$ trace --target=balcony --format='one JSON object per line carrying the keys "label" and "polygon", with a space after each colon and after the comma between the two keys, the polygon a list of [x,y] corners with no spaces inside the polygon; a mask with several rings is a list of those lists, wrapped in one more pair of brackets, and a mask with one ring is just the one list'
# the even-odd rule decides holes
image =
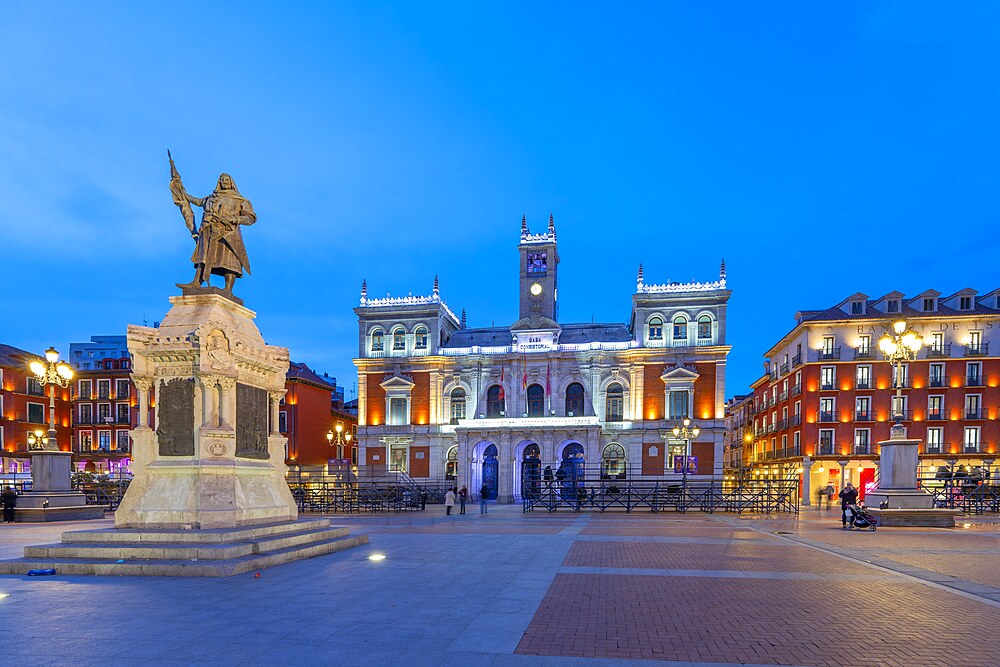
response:
{"label": "balcony", "polygon": [[979,453],[980,449],[980,442],[965,442],[963,449],[964,453]]}
{"label": "balcony", "polygon": [[839,360],[841,357],[841,347],[835,347],[833,348],[828,348],[819,350],[819,357],[818,357],[820,361],[833,360]]}
{"label": "balcony", "polygon": [[833,455],[833,442],[820,442],[819,447],[819,455],[824,456],[828,456]]}
{"label": "balcony", "polygon": [[928,381],[928,387],[933,388],[943,388],[947,386],[944,377],[931,377]]}
{"label": "balcony", "polygon": [[780,374],[784,375],[788,373],[789,371],[789,366],[788,362],[787,362],[780,364],[779,370]]}
{"label": "balcony", "polygon": [[931,412],[929,411],[927,415],[927,421],[946,421],[947,417],[944,411],[939,411]]}
{"label": "balcony", "polygon": [[782,419],[778,421],[777,426],[777,430],[782,431],[782,430],[786,430],[789,426],[788,419]]}
{"label": "balcony", "polygon": [[802,363],[801,355],[800,354],[796,354],[792,359],[792,368],[794,368],[801,365]]}
{"label": "balcony", "polygon": [[801,394],[802,388],[801,384],[796,384],[791,387],[791,395],[793,396],[797,396]]}
{"label": "balcony", "polygon": [[985,386],[984,376],[979,375],[970,375],[966,377],[966,387],[981,387]]}
{"label": "balcony", "polygon": [[796,427],[801,425],[801,415],[793,415],[789,420],[790,427]]}
{"label": "balcony", "polygon": [[787,390],[782,392],[781,392],[778,397],[778,401],[781,402],[788,400],[789,394]]}
{"label": "balcony", "polygon": [[946,344],[936,345],[931,345],[927,347],[927,357],[930,358],[947,357],[951,355],[951,343]]}
{"label": "balcony", "polygon": [[986,418],[984,412],[981,408],[967,408],[964,413],[966,420],[982,420]]}
{"label": "balcony", "polygon": [[98,399],[110,399],[110,392],[108,391],[102,391],[98,392]]}
{"label": "balcony", "polygon": [[857,390],[870,390],[874,388],[870,380],[857,380],[855,388]]}
{"label": "balcony", "polygon": [[874,412],[868,410],[863,411],[855,411],[854,416],[854,421],[859,422],[866,422],[875,421]]}
{"label": "balcony", "polygon": [[73,421],[73,426],[80,425],[89,425],[94,423],[93,418],[89,416],[83,417],[78,417],[74,416]]}
{"label": "balcony", "polygon": [[[902,421],[912,421],[912,411],[906,410],[899,413],[901,415]],[[890,411],[890,413],[888,416],[888,422],[892,424],[895,420],[895,415],[898,414],[894,411]]]}
{"label": "balcony", "polygon": [[835,382],[820,382],[820,391],[832,391],[837,389]]}
{"label": "balcony", "polygon": [[870,347],[855,347],[855,360],[875,359],[876,357],[875,351]]}
{"label": "balcony", "polygon": [[831,411],[827,412],[819,412],[819,421],[826,423],[836,423],[836,414]]}
{"label": "balcony", "polygon": [[116,392],[115,398],[118,400],[127,400],[130,396],[130,395],[128,391],[122,392],[118,391],[120,392]]}
{"label": "balcony", "polygon": [[988,342],[982,342],[982,343],[966,345],[964,346],[965,350],[965,356],[984,356],[988,354]]}
{"label": "balcony", "polygon": [[901,382],[894,378],[891,383],[891,388],[896,389],[897,387],[906,388],[910,388],[912,383],[909,377],[904,377]]}
{"label": "balcony", "polygon": [[854,445],[854,455],[869,455],[871,452],[869,443],[858,443]]}

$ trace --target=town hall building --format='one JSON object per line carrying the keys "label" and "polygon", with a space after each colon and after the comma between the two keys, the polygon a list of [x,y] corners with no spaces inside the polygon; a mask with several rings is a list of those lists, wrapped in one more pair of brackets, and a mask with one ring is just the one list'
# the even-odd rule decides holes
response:
{"label": "town hall building", "polygon": [[[519,502],[531,476],[545,466],[607,480],[632,478],[703,479],[722,474],[726,345],[726,305],[729,297],[723,261],[718,278],[709,282],[646,284],[640,265],[628,323],[561,323],[558,317],[559,257],[554,219],[550,216],[546,232],[531,234],[523,218],[519,243],[519,320],[505,327],[471,328],[442,300],[437,279],[429,297],[369,298],[365,282],[356,312],[359,321],[358,386],[358,447],[362,466],[404,471],[413,479],[449,479],[477,494],[484,485],[499,502]],[[671,430],[686,418],[701,430],[693,441],[677,439]]]}

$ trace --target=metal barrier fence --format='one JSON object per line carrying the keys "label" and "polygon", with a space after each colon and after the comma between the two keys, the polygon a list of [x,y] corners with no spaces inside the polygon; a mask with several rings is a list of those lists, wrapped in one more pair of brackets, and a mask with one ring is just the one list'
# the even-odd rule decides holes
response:
{"label": "metal barrier fence", "polygon": [[971,474],[955,474],[938,472],[931,474],[921,474],[918,485],[934,497],[934,507],[941,508],[956,509],[967,515],[976,515],[1000,512],[1000,484],[986,476]]}

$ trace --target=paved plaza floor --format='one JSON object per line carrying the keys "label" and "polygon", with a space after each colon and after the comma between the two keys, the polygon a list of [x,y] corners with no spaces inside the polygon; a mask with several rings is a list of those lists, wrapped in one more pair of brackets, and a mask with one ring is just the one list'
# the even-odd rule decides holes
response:
{"label": "paved plaza floor", "polygon": [[[522,513],[519,506],[495,506],[483,517],[473,505],[467,515],[446,517],[440,505],[422,512],[399,515],[337,515],[334,522],[370,535],[369,545],[246,575],[222,579],[66,576],[0,578],[0,661],[0,665],[451,665],[579,665],[813,665],[826,667],[981,666],[1000,664],[1000,523],[976,517],[957,529],[884,528],[873,533],[840,531],[839,512],[808,510],[798,517],[743,518],[725,514]],[[25,545],[58,541],[61,531],[112,525],[106,521],[42,525],[0,525],[0,558],[19,557]]]}

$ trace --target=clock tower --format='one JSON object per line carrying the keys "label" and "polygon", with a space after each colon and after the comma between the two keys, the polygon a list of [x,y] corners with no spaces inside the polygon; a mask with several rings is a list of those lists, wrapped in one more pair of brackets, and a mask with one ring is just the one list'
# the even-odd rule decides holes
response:
{"label": "clock tower", "polygon": [[522,218],[519,248],[520,264],[519,278],[520,298],[519,316],[521,319],[543,317],[553,321],[557,320],[558,309],[557,302],[557,269],[559,261],[554,223],[554,218],[550,214],[547,232],[539,234],[530,234],[527,227],[526,216]]}

